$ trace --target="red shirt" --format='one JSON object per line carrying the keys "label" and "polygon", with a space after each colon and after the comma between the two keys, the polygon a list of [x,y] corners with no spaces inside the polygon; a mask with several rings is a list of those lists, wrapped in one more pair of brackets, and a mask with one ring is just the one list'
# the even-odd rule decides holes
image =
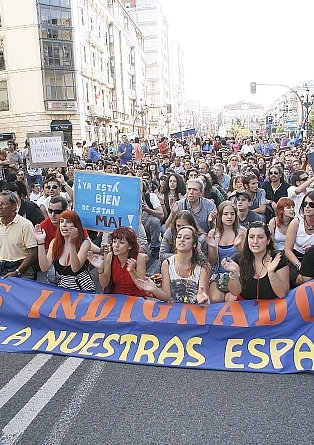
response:
{"label": "red shirt", "polygon": [[112,267],[112,278],[114,285],[114,292],[112,293],[132,296],[145,297],[145,291],[138,289],[134,283],[132,278],[127,270],[127,265],[126,263],[122,269],[121,264],[117,256],[114,256]]}

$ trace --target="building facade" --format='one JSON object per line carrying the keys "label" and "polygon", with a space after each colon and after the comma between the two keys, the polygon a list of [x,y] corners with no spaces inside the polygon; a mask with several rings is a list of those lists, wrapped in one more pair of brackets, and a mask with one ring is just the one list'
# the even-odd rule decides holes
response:
{"label": "building facade", "polygon": [[218,124],[219,128],[224,128],[227,130],[236,125],[238,125],[247,130],[247,133],[253,136],[257,133],[263,132],[265,125],[265,113],[263,105],[253,103],[246,101],[241,101],[234,104],[230,104],[223,107],[220,115]]}
{"label": "building facade", "polygon": [[120,133],[133,131],[133,125],[139,125],[135,108],[138,98],[146,96],[144,42],[143,35],[121,2],[117,0],[16,0],[0,0],[0,51],[0,105],[1,121],[0,133],[14,132],[18,142],[23,143],[27,133],[36,132],[63,131],[65,139],[70,145],[83,140],[89,141],[96,140],[102,142],[120,139]]}
{"label": "building facade", "polygon": [[169,124],[169,107],[171,104],[171,78],[170,67],[169,26],[159,0],[131,0],[127,1],[123,0],[126,9],[131,13],[132,17],[137,24],[144,37],[144,50],[146,61],[146,80],[147,88],[146,92],[145,113],[146,132],[154,136],[167,135]]}
{"label": "building facade", "polygon": [[270,106],[266,108],[266,114],[268,117],[269,123],[267,127],[268,133],[280,131],[278,132],[296,133],[307,114],[311,115],[314,102],[314,80],[308,80],[310,81],[303,82],[284,93],[274,102]]}

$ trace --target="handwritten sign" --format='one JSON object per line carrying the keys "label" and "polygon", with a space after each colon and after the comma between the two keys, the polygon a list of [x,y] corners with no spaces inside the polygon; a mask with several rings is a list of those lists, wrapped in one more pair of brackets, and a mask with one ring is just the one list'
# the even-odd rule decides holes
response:
{"label": "handwritten sign", "polygon": [[140,221],[141,187],[141,182],[140,178],[127,176],[115,175],[85,171],[76,171],[74,183],[74,210],[78,213],[85,228],[100,231],[112,231],[117,228],[123,226],[132,227],[137,234]]}
{"label": "handwritten sign", "polygon": [[53,132],[44,134],[43,133],[29,134],[27,136],[30,146],[30,163],[32,167],[47,167],[52,166],[57,167],[66,165],[65,157],[63,147],[63,134]]}

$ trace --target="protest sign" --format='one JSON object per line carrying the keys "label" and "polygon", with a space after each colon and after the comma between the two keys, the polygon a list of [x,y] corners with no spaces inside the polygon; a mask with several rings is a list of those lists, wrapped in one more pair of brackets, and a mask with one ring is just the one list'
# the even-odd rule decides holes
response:
{"label": "protest sign", "polygon": [[133,228],[137,234],[140,221],[141,193],[141,181],[139,177],[106,174],[87,171],[76,171],[74,183],[74,210],[79,214],[84,228],[100,231],[112,231],[118,227],[125,226]]}
{"label": "protest sign", "polygon": [[256,306],[254,300],[206,305],[173,304],[124,295],[90,294],[14,277],[0,281],[0,350],[15,353],[38,352],[127,363],[199,369],[276,373],[314,372],[314,281],[309,282],[290,291],[284,299],[262,300]]}
{"label": "protest sign", "polygon": [[53,132],[49,133],[36,133],[26,134],[29,141],[30,149],[30,165],[33,167],[62,167],[66,165],[65,153],[63,147],[63,132]]}

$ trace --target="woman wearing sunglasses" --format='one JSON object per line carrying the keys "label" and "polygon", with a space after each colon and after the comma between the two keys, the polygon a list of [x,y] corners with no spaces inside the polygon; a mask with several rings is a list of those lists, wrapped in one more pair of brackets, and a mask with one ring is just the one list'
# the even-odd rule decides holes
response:
{"label": "woman wearing sunglasses", "polygon": [[289,261],[290,273],[290,280],[291,286],[295,286],[301,283],[298,277],[301,267],[304,254],[307,249],[314,245],[314,191],[309,191],[304,197],[301,203],[300,210],[300,215],[290,223],[287,231],[285,245],[285,254]]}

